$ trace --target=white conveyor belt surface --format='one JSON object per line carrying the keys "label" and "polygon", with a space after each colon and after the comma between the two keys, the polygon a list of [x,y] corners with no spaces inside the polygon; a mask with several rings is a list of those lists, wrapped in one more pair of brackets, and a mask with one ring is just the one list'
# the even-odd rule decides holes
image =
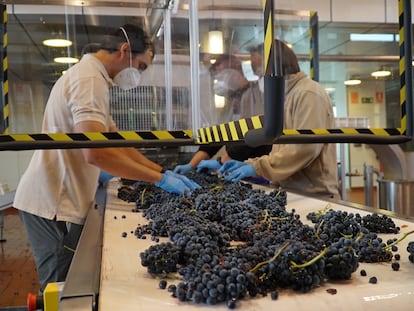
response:
{"label": "white conveyor belt surface", "polygon": [[[106,311],[120,310],[125,311],[158,310],[181,311],[206,309],[217,310],[229,310],[224,303],[216,306],[198,305],[188,302],[181,302],[170,295],[166,289],[162,290],[158,288],[159,279],[153,278],[140,263],[140,253],[156,242],[152,242],[149,235],[147,240],[138,239],[133,233],[137,226],[146,222],[139,213],[131,212],[136,203],[126,203],[117,198],[117,188],[119,184],[114,180],[109,183],[104,223],[103,244],[100,287],[99,296],[99,311]],[[399,271],[393,271],[390,263],[360,263],[358,270],[352,274],[352,278],[348,281],[336,282],[328,282],[308,293],[303,294],[289,290],[280,290],[278,300],[271,300],[270,296],[244,299],[238,304],[237,310],[259,311],[278,310],[343,310],[386,311],[412,310],[414,305],[414,264],[409,262],[406,248],[409,240],[414,241],[414,235],[410,235],[397,245],[401,256]],[[287,193],[287,210],[294,209],[301,215],[302,222],[306,222],[306,216],[309,212],[321,210],[327,206],[327,201]],[[400,234],[381,234],[385,241],[389,238],[400,237],[402,233],[414,230],[414,222],[407,220],[393,218],[396,225],[402,227]],[[331,203],[331,208],[365,215],[369,212],[344,205]],[[377,276],[378,284],[370,284],[368,279],[372,276]],[[360,269],[366,269],[367,277],[360,276]],[[333,288],[337,290],[337,294],[330,294],[326,291]],[[122,236],[123,232],[127,233],[126,237]]]}

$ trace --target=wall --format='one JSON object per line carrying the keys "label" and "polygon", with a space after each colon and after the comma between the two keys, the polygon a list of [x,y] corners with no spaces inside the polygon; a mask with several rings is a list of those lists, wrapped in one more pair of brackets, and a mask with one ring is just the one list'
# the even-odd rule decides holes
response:
{"label": "wall", "polygon": [[[351,86],[347,88],[348,108],[348,113],[349,117],[368,117],[368,127],[376,128],[386,128],[386,109],[384,80],[378,80],[376,81],[363,81],[359,86]],[[364,178],[358,174],[364,174],[364,164],[371,166],[377,169],[380,169],[380,164],[373,149],[366,144],[358,144],[354,143],[349,145],[349,163],[348,172],[355,174],[355,176],[350,177],[350,187],[364,187]],[[358,125],[357,127],[367,127],[367,126]]]}

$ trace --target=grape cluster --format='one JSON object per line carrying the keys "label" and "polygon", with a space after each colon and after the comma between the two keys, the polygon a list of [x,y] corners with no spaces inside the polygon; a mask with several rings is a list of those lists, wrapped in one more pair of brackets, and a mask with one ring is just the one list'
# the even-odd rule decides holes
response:
{"label": "grape cluster", "polygon": [[325,271],[326,275],[329,279],[336,280],[347,280],[351,278],[351,274],[357,270],[359,263],[359,261],[355,251],[356,245],[355,241],[352,239],[341,237],[338,241],[333,243],[329,246],[325,261],[326,263]]}
{"label": "grape cluster", "polygon": [[409,254],[409,261],[413,263],[414,263],[414,241],[411,241],[408,243],[407,250]]}
{"label": "grape cluster", "polygon": [[[277,289],[290,289],[301,292],[308,292],[322,284],[328,279],[335,280],[348,280],[357,269],[359,261],[374,262],[391,260],[395,245],[398,241],[394,239],[384,242],[370,229],[381,230],[381,225],[389,232],[397,233],[389,219],[377,216],[361,217],[359,215],[330,209],[306,215],[314,224],[304,224],[295,210],[286,211],[286,192],[278,188],[267,194],[261,190],[252,189],[251,184],[225,182],[216,175],[190,173],[189,177],[202,186],[187,197],[172,195],[149,184],[138,182],[128,188],[133,190],[127,195],[117,195],[136,202],[136,211],[142,211],[144,217],[148,219],[148,223],[137,227],[134,235],[141,237],[150,234],[154,239],[159,236],[168,237],[171,242],[155,244],[140,254],[142,264],[151,274],[160,275],[177,272],[182,280],[176,285],[170,285],[167,290],[179,300],[212,305],[225,302],[229,308],[234,308],[241,299],[272,293],[272,297],[277,297]],[[234,246],[230,241],[241,242]]]}
{"label": "grape cluster", "polygon": [[390,217],[386,215],[379,215],[375,213],[371,214],[369,214],[362,217],[358,214],[356,214],[357,219],[360,224],[367,229],[372,232],[377,233],[393,233],[395,234],[399,233],[400,229]]}
{"label": "grape cluster", "polygon": [[166,274],[177,271],[178,265],[182,262],[180,259],[182,256],[180,248],[174,245],[173,243],[168,242],[166,243],[160,243],[155,245],[151,245],[148,249],[141,253],[140,252],[141,264],[145,267],[147,267],[148,272],[152,274],[158,274],[156,275]]}

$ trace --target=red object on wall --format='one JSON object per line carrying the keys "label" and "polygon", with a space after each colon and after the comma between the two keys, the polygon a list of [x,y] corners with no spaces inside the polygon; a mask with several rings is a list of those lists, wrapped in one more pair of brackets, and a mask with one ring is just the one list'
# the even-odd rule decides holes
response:
{"label": "red object on wall", "polygon": [[384,94],[382,91],[377,91],[375,95],[376,101],[377,103],[381,103],[383,102]]}

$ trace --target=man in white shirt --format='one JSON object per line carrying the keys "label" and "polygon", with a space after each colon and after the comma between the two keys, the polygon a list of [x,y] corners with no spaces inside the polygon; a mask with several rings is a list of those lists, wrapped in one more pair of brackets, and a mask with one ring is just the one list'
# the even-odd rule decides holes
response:
{"label": "man in white shirt", "polygon": [[[36,150],[26,171],[21,179],[16,192],[14,205],[20,212],[21,218],[26,229],[36,263],[42,292],[49,282],[64,281],[88,211],[93,206],[100,169],[116,176],[153,183],[166,191],[178,194],[183,194],[197,188],[197,184],[185,177],[169,171],[164,173],[161,166],[148,159],[134,148],[117,148],[63,149]],[[70,68],[56,83],[52,90],[45,110],[42,131],[46,133],[76,133],[117,131],[116,127],[109,111],[109,89],[113,84],[125,89],[136,87],[139,83],[140,73],[151,64],[153,57],[152,44],[143,30],[139,27],[132,25],[125,25],[104,38],[97,52],[84,55],[79,63]]]}

